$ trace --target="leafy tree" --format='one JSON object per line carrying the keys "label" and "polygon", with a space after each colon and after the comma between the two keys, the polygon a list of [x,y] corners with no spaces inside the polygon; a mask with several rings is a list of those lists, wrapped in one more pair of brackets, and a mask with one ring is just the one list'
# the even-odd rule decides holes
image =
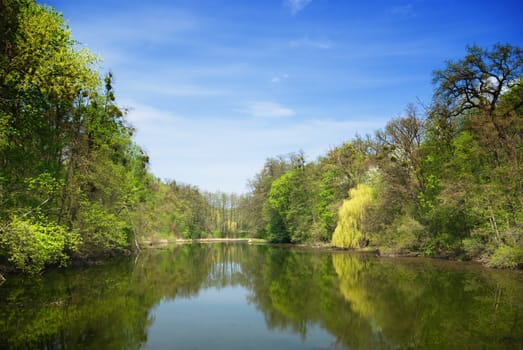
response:
{"label": "leafy tree", "polygon": [[362,225],[368,204],[372,201],[372,188],[368,185],[363,183],[350,190],[349,195],[349,199],[344,201],[339,211],[339,218],[337,226],[332,237],[332,244],[337,247],[344,248],[352,248],[365,247],[368,243],[368,241],[365,233],[362,229]]}
{"label": "leafy tree", "polygon": [[267,232],[267,223],[271,220],[273,211],[267,209],[270,190],[273,182],[293,168],[293,163],[296,163],[300,155],[292,154],[267,159],[262,170],[249,182],[251,190],[249,194],[244,200],[242,210],[250,236],[265,237],[271,232]]}
{"label": "leafy tree", "polygon": [[[427,144],[430,159],[434,160],[434,166],[427,169],[429,176],[437,180],[438,185],[435,193],[435,205],[431,213],[431,225],[440,221],[446,215],[454,224],[443,227],[436,225],[434,231],[446,231],[452,236],[463,239],[467,254],[473,255],[484,254],[489,255],[497,248],[507,244],[511,246],[521,244],[521,213],[523,209],[522,166],[522,138],[523,122],[521,110],[523,103],[521,79],[523,75],[523,50],[512,46],[497,44],[490,51],[476,46],[469,47],[464,59],[454,62],[448,62],[445,69],[434,71],[434,81],[437,85],[433,110],[429,117],[429,139]],[[452,133],[443,134],[442,129],[453,129]]]}
{"label": "leafy tree", "polygon": [[[305,235],[310,224],[310,214],[308,206],[308,194],[303,181],[304,179],[303,168],[299,168],[288,172],[272,183],[268,203],[275,218],[271,218],[268,222],[272,225],[268,229],[270,240],[283,242],[288,241],[300,242],[305,240]],[[274,234],[281,235],[282,230],[284,233],[283,237],[274,236]],[[278,228],[280,232],[270,232]],[[276,220],[278,227],[272,223]]]}
{"label": "leafy tree", "polygon": [[320,157],[317,168],[314,171],[316,180],[313,185],[319,193],[319,198],[317,204],[317,210],[321,223],[321,227],[323,231],[321,239],[325,240],[329,240],[336,227],[338,216],[338,211],[343,201],[347,197],[348,191],[364,179],[365,174],[369,168],[373,165],[371,158],[368,154],[369,141],[361,139],[357,139],[350,142],[347,142],[329,151],[324,157]]}
{"label": "leafy tree", "polygon": [[411,203],[417,205],[418,199],[422,196],[425,191],[425,180],[422,166],[423,156],[421,147],[424,137],[424,121],[418,117],[416,109],[413,105],[409,105],[407,109],[407,116],[394,119],[387,123],[384,130],[376,132],[376,141],[378,150],[378,164],[380,168],[383,179],[390,185],[390,192],[382,194],[387,197],[387,206],[402,206],[406,203]]}
{"label": "leafy tree", "polygon": [[[48,264],[63,263],[72,255],[84,257],[125,250],[130,247],[132,232],[129,213],[142,198],[147,180],[147,157],[132,141],[133,130],[124,121],[125,113],[116,106],[110,73],[102,80],[94,66],[97,60],[86,50],[78,49],[61,15],[50,8],[30,1],[1,1],[2,28],[0,60],[0,175],[0,253],[23,270],[38,271]],[[16,240],[23,240],[24,249],[17,248]]]}

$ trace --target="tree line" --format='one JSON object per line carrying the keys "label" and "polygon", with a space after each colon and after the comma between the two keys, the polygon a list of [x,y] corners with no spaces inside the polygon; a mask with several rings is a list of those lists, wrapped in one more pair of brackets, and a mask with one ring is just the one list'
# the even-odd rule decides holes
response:
{"label": "tree line", "polygon": [[28,0],[0,1],[0,262],[7,262],[19,269],[35,272],[50,264],[66,264],[70,257],[86,258],[124,252],[134,240],[132,217],[136,207],[147,198],[152,177],[147,170],[148,157],[132,140],[134,130],[125,120],[126,111],[116,105],[112,73],[101,76],[97,70],[97,58],[84,49],[79,49],[61,15],[52,9]]}
{"label": "tree line", "polygon": [[356,138],[332,149],[315,161],[307,161],[303,152],[269,158],[250,182],[250,191],[243,195],[204,192],[194,186],[159,180],[148,170],[148,156],[133,140],[134,129],[126,120],[126,110],[118,106],[114,91],[112,73],[100,74],[97,68],[98,59],[86,50],[78,47],[61,15],[51,8],[28,0],[0,0],[0,265],[37,273],[48,265],[66,265],[70,259],[88,259],[125,253],[139,248],[140,241],[160,238],[255,237],[274,242],[304,243],[327,242],[342,248],[376,247],[385,252],[486,259],[496,266],[521,266],[523,259],[522,241],[523,203],[523,87],[523,54],[520,48],[498,44],[489,49],[472,46],[463,60],[447,62],[445,68],[434,72],[435,93],[431,106],[408,106],[404,116],[393,119],[374,135]]}
{"label": "tree line", "polygon": [[242,218],[238,210],[242,197],[232,194],[202,192],[194,186],[156,179],[148,170],[148,156],[133,140],[134,129],[126,120],[127,111],[116,104],[112,73],[101,75],[97,68],[98,59],[85,49],[79,49],[61,15],[50,7],[39,5],[31,0],[9,0],[0,2],[0,255],[0,265],[36,273],[49,265],[66,265],[71,258],[88,259],[121,254],[138,248],[140,239],[155,236],[192,238],[210,235],[225,236],[243,230]]}
{"label": "tree line", "polygon": [[252,181],[252,191],[247,199],[253,213],[264,213],[251,221],[251,232],[275,242],[307,242],[324,241],[341,248],[360,248],[371,246],[386,253],[424,255],[488,261],[491,266],[523,267],[523,50],[508,44],[496,44],[490,50],[471,45],[464,59],[446,62],[445,68],[433,72],[434,94],[429,106],[408,105],[404,115],[393,119],[373,135],[358,137],[331,150],[317,160],[306,164],[302,153],[268,160],[263,169]]}

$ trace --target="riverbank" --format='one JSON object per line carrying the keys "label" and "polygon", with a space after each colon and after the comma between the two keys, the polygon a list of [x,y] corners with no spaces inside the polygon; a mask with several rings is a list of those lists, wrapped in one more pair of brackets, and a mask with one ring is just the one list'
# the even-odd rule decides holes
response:
{"label": "riverbank", "polygon": [[[370,247],[355,249],[346,249],[336,247],[329,243],[324,242],[306,243],[297,244],[291,243],[271,243],[264,239],[252,238],[210,238],[188,239],[174,238],[176,239],[143,239],[138,242],[139,250],[156,249],[165,249],[173,245],[202,244],[229,243],[234,244],[267,245],[277,247],[291,248],[303,251],[330,252],[352,252],[360,254],[370,254],[376,256],[387,258],[406,258],[427,257],[418,252],[397,252],[385,250],[381,250],[376,247]],[[69,266],[87,266],[102,265],[106,262],[118,257],[120,254],[107,254],[102,256],[92,257],[84,259],[71,259]],[[6,281],[5,274],[16,273],[21,272],[10,265],[0,265],[0,286]],[[495,268],[520,270],[522,268],[491,266],[488,259],[472,259],[466,261],[471,261],[487,268]],[[457,256],[438,256],[433,258],[439,260],[446,260],[460,262],[465,261]],[[132,250],[127,250],[121,256],[128,256],[133,254]]]}
{"label": "riverbank", "polygon": [[[144,239],[138,242],[141,249],[160,248],[168,247],[169,245],[192,244],[196,243],[201,244],[224,243],[236,243],[259,244],[269,245],[279,247],[287,247],[310,250],[325,251],[337,251],[341,252],[346,251],[379,255],[381,256],[380,250],[376,248],[369,248],[349,249],[339,248],[329,243],[322,242],[306,243],[272,243],[264,239],[256,238],[210,238],[184,239],[179,238],[175,239],[156,239],[150,240]],[[387,253],[383,256],[389,256]],[[405,255],[396,255],[399,256],[407,256]]]}
{"label": "riverbank", "polygon": [[222,243],[237,243],[260,244],[265,244],[273,246],[286,247],[291,247],[306,250],[329,251],[337,251],[341,252],[346,251],[365,254],[371,254],[382,257],[397,258],[403,258],[428,257],[441,260],[460,261],[471,261],[480,264],[485,267],[490,268],[512,269],[521,270],[522,265],[512,264],[492,264],[490,259],[484,257],[480,257],[476,259],[465,259],[461,256],[455,255],[426,256],[419,252],[400,252],[387,249],[380,249],[380,247],[369,247],[354,249],[348,249],[335,247],[330,243],[323,242],[305,243],[271,243],[265,239],[247,238],[201,238],[197,239],[157,239],[149,240],[143,239],[140,243],[140,248],[147,249],[162,249],[174,244],[188,244],[199,243],[203,244]]}
{"label": "riverbank", "polygon": [[263,239],[251,238],[209,238],[187,239],[182,239],[179,238],[175,239],[156,239],[150,240],[144,239],[139,242],[140,248],[159,248],[167,246],[173,244],[181,244],[204,243],[237,243],[260,244],[268,244],[268,241]]}

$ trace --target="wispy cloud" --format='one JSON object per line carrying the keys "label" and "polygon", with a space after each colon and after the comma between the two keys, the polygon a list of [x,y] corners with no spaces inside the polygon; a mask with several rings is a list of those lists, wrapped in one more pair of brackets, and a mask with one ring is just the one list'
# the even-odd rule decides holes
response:
{"label": "wispy cloud", "polygon": [[285,5],[290,8],[291,14],[294,15],[302,10],[313,1],[311,0],[285,0]]}
{"label": "wispy cloud", "polygon": [[[103,59],[103,66],[107,68],[133,64],[142,61],[149,50],[156,50],[186,41],[188,36],[197,33],[205,27],[204,20],[190,12],[171,7],[154,7],[120,9],[108,17],[95,11],[88,16],[80,16],[76,22],[71,24],[73,28],[73,38],[79,41],[81,45],[88,47],[91,52],[101,55]],[[152,60],[148,57],[147,61]]]}
{"label": "wispy cloud", "polygon": [[154,94],[162,96],[181,97],[202,97],[223,96],[230,95],[230,92],[224,88],[215,88],[191,84],[180,84],[168,82],[157,81],[149,80],[127,83],[126,88],[129,90],[136,91],[137,93],[145,91],[149,94]]}
{"label": "wispy cloud", "polygon": [[273,84],[277,84],[289,78],[289,75],[285,73],[283,74],[274,75],[271,79],[271,81]]}
{"label": "wispy cloud", "polygon": [[[168,178],[196,185],[205,190],[215,191],[240,192],[246,191],[246,180],[251,178],[261,169],[266,158],[303,149],[309,158],[313,159],[358,133],[364,134],[382,126],[384,122],[375,116],[357,120],[335,120],[321,117],[301,120],[292,117],[292,122],[254,118],[230,118],[217,115],[204,117],[191,115],[182,115],[172,111],[161,109],[135,101],[129,100],[125,103],[131,107],[128,119],[137,129],[136,139],[139,144],[144,146],[151,159],[151,170],[157,176],[164,179]],[[265,101],[265,107],[276,106],[286,111],[285,107]]]}
{"label": "wispy cloud", "polygon": [[415,12],[414,6],[411,2],[409,4],[398,6],[391,8],[390,13],[393,15],[406,18],[413,17],[417,14]]}
{"label": "wispy cloud", "polygon": [[128,45],[143,45],[143,43],[163,43],[177,39],[180,39],[189,32],[193,32],[200,28],[202,24],[201,20],[192,14],[169,8],[162,9],[160,8],[155,9],[147,8],[148,9],[123,11],[109,17],[105,16],[91,17],[75,24],[75,33],[80,35],[81,39],[94,43],[108,45],[113,45],[116,43]]}
{"label": "wispy cloud", "polygon": [[333,44],[330,40],[313,40],[307,37],[306,37],[299,39],[290,41],[289,45],[293,48],[303,47],[308,48],[324,49],[328,49],[332,48]]}
{"label": "wispy cloud", "polygon": [[281,118],[290,117],[295,115],[295,111],[291,109],[274,102],[264,101],[256,101],[248,104],[245,111],[250,115],[255,117],[268,118]]}

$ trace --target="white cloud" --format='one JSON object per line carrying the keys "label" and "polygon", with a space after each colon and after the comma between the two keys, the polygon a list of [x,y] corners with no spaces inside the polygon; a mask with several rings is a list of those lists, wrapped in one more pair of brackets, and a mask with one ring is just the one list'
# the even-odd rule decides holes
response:
{"label": "white cloud", "polygon": [[357,133],[364,134],[380,127],[384,124],[383,120],[370,117],[354,121],[319,118],[304,120],[286,120],[284,124],[277,120],[244,118],[238,119],[215,116],[200,117],[192,115],[184,116],[134,101],[126,101],[132,108],[127,119],[137,128],[136,140],[151,157],[151,171],[160,178],[174,180],[199,186],[202,190],[234,192],[238,193],[247,191],[246,183],[262,168],[266,158],[303,149],[308,159],[313,159],[354,136]]}
{"label": "white cloud", "polygon": [[197,18],[193,15],[182,11],[175,11],[171,9],[151,8],[142,10],[122,11],[109,17],[105,16],[93,17],[89,17],[74,24],[74,34],[79,36],[80,41],[85,40],[87,45],[90,47],[95,43],[99,45],[110,46],[115,44],[136,45],[140,46],[144,43],[165,43],[176,39],[180,39],[189,32],[193,32],[198,30],[202,24],[201,20]]}
{"label": "white cloud", "polygon": [[131,124],[144,125],[152,125],[152,123],[169,123],[176,118],[173,114],[166,111],[160,110],[148,105],[139,103],[133,100],[127,100],[123,99],[118,102],[122,107],[128,109],[128,114],[127,119]]}
{"label": "white cloud", "polygon": [[206,97],[230,95],[230,92],[224,88],[220,89],[216,89],[193,84],[178,84],[167,81],[149,81],[145,80],[131,82],[126,84],[126,89],[134,91],[141,92],[145,91],[149,94],[153,94],[166,96],[191,97]]}
{"label": "white cloud", "polygon": [[289,78],[289,75],[285,73],[286,74],[281,74],[275,75],[271,78],[271,82],[275,84],[279,83]]}
{"label": "white cloud", "polygon": [[311,0],[285,0],[285,5],[290,8],[291,14],[295,14],[302,10],[313,1]]}
{"label": "white cloud", "polygon": [[299,39],[290,41],[289,45],[293,48],[303,47],[308,48],[324,49],[328,49],[332,48],[333,44],[331,41],[327,40],[312,40],[307,37],[306,37]]}
{"label": "white cloud", "polygon": [[248,104],[245,111],[250,115],[255,117],[270,118],[279,118],[290,117],[295,115],[295,111],[291,109],[274,102],[264,101],[256,101]]}

